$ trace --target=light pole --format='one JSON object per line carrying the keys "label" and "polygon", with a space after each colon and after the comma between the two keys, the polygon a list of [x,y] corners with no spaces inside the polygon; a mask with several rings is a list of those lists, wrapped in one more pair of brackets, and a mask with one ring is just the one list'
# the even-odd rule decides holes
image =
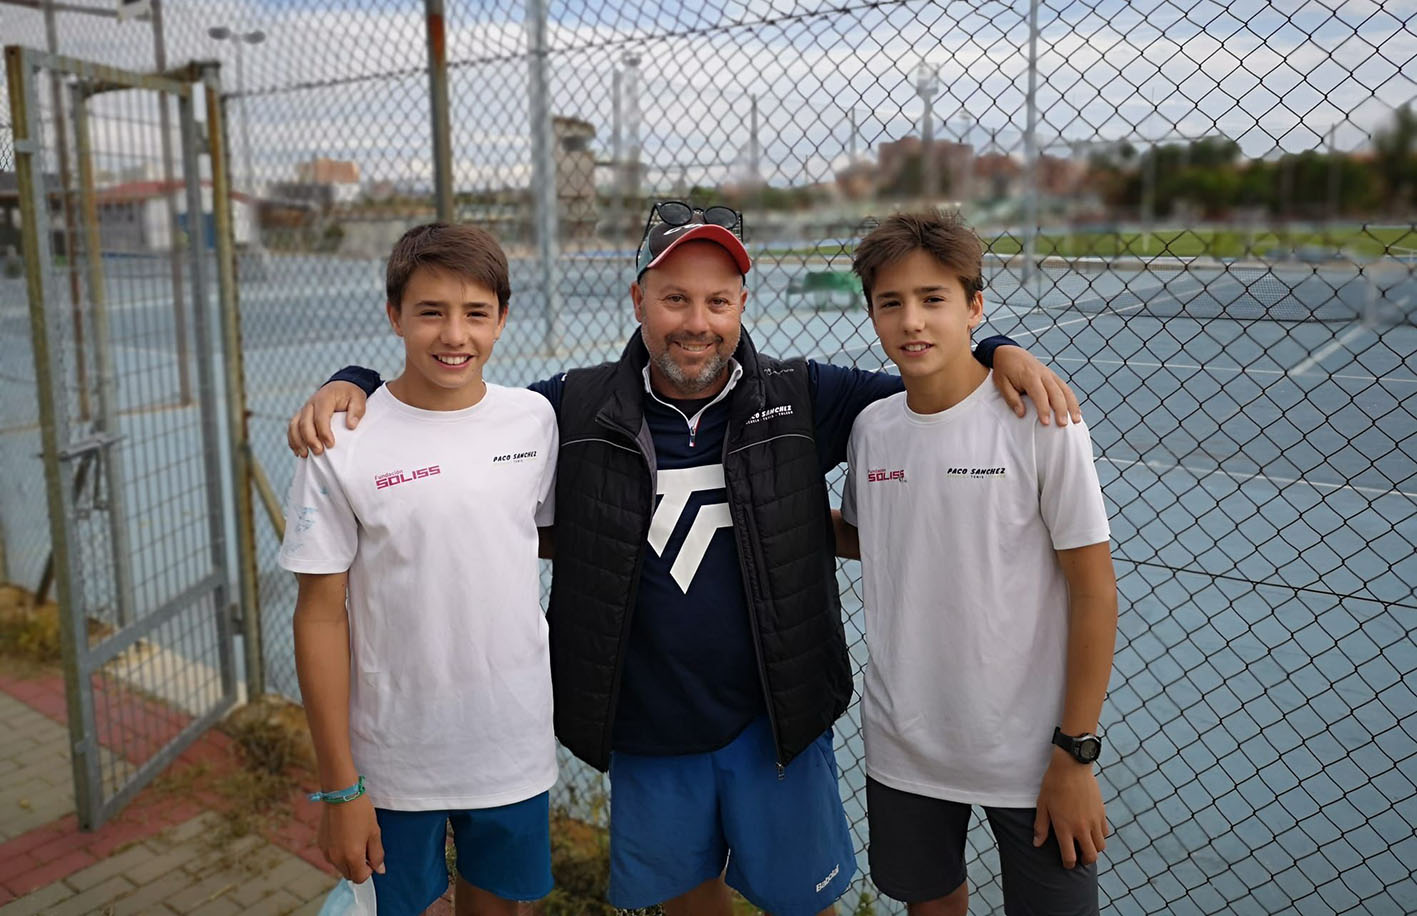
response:
{"label": "light pole", "polygon": [[265,32],[258,30],[244,33],[236,32],[224,25],[208,28],[208,35],[216,41],[229,41],[235,46],[236,76],[236,90],[241,111],[241,138],[247,191],[252,200],[250,216],[252,247],[257,252],[261,252],[258,197],[256,190],[249,137],[249,120],[244,92],[243,44],[258,45],[266,39]]}
{"label": "light pole", "polygon": [[932,103],[940,88],[938,67],[923,60],[915,72],[915,88],[924,105],[922,117],[922,199],[928,203],[935,194],[936,184],[936,165],[933,144],[933,120]]}
{"label": "light pole", "polygon": [[[625,144],[624,182],[626,202],[632,214],[640,208],[641,157],[642,153],[641,143],[640,72],[641,56],[637,51],[627,50],[621,55],[622,73],[621,87],[624,95],[622,116],[624,120]],[[633,218],[627,220],[627,232],[632,243],[638,243],[638,229]]]}

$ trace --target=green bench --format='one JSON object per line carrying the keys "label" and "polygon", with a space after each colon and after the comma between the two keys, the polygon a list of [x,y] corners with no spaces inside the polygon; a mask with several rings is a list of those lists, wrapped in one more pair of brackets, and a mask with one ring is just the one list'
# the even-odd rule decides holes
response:
{"label": "green bench", "polygon": [[801,296],[810,296],[814,311],[821,311],[829,308],[844,309],[859,306],[864,307],[864,300],[859,283],[855,275],[848,271],[809,271],[790,281],[787,291],[788,297]]}

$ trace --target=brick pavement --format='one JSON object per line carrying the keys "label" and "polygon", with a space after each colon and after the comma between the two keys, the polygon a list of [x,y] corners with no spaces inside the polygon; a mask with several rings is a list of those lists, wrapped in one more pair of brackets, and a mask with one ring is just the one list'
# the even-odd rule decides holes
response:
{"label": "brick pavement", "polygon": [[[221,815],[208,810],[225,804],[214,783],[237,766],[231,741],[217,731],[206,734],[174,763],[170,784],[181,788],[148,787],[97,832],[79,832],[74,811],[62,682],[55,673],[21,678],[0,670],[0,849],[0,916],[145,913],[186,916],[221,916],[234,913],[280,914],[317,912],[334,879],[313,842],[318,809],[295,794],[291,798],[292,817],[265,836],[229,837]],[[132,755],[135,745],[123,740],[118,750]]]}

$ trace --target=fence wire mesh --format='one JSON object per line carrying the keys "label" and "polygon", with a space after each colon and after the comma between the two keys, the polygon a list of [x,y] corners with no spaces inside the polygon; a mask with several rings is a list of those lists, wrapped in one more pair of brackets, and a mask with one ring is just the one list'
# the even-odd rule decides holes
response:
{"label": "fence wire mesh", "polygon": [[[985,333],[1007,332],[1057,369],[1084,396],[1111,518],[1122,608],[1101,775],[1112,828],[1101,879],[1104,904],[1117,913],[1404,913],[1417,911],[1417,413],[1417,116],[1417,22],[1410,2],[888,2],[549,3],[543,44],[527,21],[539,5],[446,3],[451,178],[456,216],[492,228],[512,254],[512,318],[488,372],[509,385],[614,356],[635,327],[625,289],[648,200],[670,197],[738,205],[755,259],[746,325],[761,350],[876,368],[885,364],[845,272],[864,217],[926,200],[961,206],[988,243]],[[428,24],[419,3],[327,0],[294,8],[255,4],[163,3],[168,59],[220,58],[230,99],[234,187],[259,217],[241,262],[242,337],[254,454],[282,493],[292,466],[283,444],[285,418],[334,368],[353,362],[396,373],[400,350],[380,319],[382,257],[405,227],[434,218],[436,109],[430,104]],[[268,685],[296,695],[289,631],[294,584],[276,568],[276,535],[262,523],[258,549]],[[61,14],[60,51],[134,67],[152,59],[152,28]],[[32,577],[42,507],[19,477],[0,486],[12,577]],[[859,851],[866,848],[861,734],[855,705],[836,731],[844,792]],[[969,876],[977,911],[1003,909],[994,842],[979,824],[970,834]],[[567,760],[558,799],[587,817],[603,814],[607,782]],[[845,562],[840,579],[854,658],[865,662],[858,566]],[[4,374],[25,375],[23,321],[7,279]],[[39,13],[5,11],[6,39],[44,46]],[[846,900],[848,910],[874,891],[862,875]],[[552,149],[539,163],[536,124],[547,125]],[[555,211],[538,210],[536,191],[554,186]],[[548,260],[538,246],[553,226],[558,250]]]}

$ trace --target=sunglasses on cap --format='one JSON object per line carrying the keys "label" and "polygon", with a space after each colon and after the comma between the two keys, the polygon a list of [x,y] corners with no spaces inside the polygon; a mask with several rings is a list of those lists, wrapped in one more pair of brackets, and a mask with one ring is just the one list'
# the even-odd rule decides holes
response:
{"label": "sunglasses on cap", "polygon": [[682,201],[671,200],[656,202],[651,208],[642,236],[647,236],[657,217],[661,223],[671,226],[687,225],[695,221],[695,214],[700,214],[703,223],[720,226],[728,229],[741,237],[742,217],[739,212],[726,206],[718,205],[700,209]]}
{"label": "sunglasses on cap", "polygon": [[719,205],[699,209],[681,201],[660,201],[652,206],[636,256],[636,273],[638,278],[661,256],[681,242],[695,236],[703,237],[704,233],[721,232],[725,236],[715,240],[732,254],[742,273],[746,275],[751,262],[741,238],[742,216],[737,210]]}

